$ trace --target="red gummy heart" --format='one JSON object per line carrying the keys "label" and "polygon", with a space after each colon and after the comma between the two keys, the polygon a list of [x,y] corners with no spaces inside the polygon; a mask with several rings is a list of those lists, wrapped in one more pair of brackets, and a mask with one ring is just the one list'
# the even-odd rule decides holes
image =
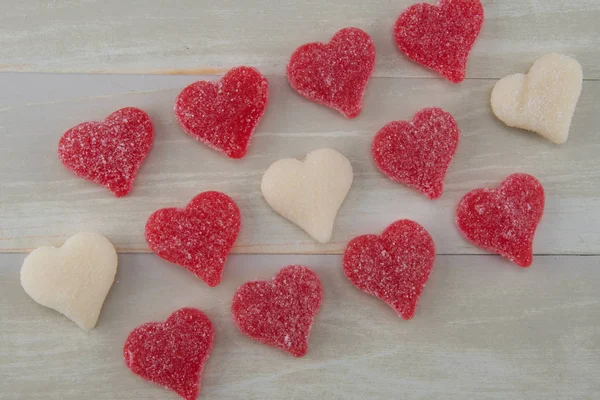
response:
{"label": "red gummy heart", "polygon": [[455,120],[449,113],[439,108],[427,108],[417,113],[411,122],[403,121],[395,121],[388,124],[377,133],[372,144],[372,154],[375,162],[380,171],[393,180],[405,184],[418,190],[431,199],[438,199],[442,194],[445,175],[455,153],[459,139],[459,130]]}
{"label": "red gummy heart", "polygon": [[308,347],[308,340],[313,322],[322,302],[323,292],[321,282],[317,275],[305,266],[293,265],[282,268],[270,281],[259,281],[247,282],[238,289],[234,296],[232,306],[232,313],[234,321],[242,333],[259,342],[279,348],[297,357],[301,357],[306,354]]}
{"label": "red gummy heart", "polygon": [[545,203],[544,189],[539,181],[531,175],[518,173],[511,175],[496,189],[476,189],[466,194],[460,202],[457,209],[456,222],[459,229],[467,239],[483,249],[501,255],[522,267],[527,267],[531,265],[533,260],[533,241],[536,228],[542,217]]}
{"label": "red gummy heart", "polygon": [[394,33],[397,45],[402,52],[414,61],[441,74],[448,80],[457,84],[465,79],[467,60],[472,47],[478,36],[484,19],[484,10],[480,0],[442,0],[436,5],[422,3],[411,6],[401,14],[396,23]]}
{"label": "red gummy heart", "polygon": [[186,87],[177,97],[174,110],[176,118],[184,131],[189,135],[231,158],[238,159],[245,156],[252,134],[262,118],[268,102],[268,80],[257,70],[250,67],[238,67],[230,70],[221,80],[216,82],[206,81],[198,81]]}
{"label": "red gummy heart", "polygon": [[202,372],[212,350],[214,331],[212,323],[202,311],[194,308],[183,308],[173,312],[164,323],[154,322],[144,324],[134,329],[129,335],[124,345],[123,352],[125,363],[132,372],[144,379],[170,389],[186,400],[195,400],[200,390],[200,383]]}
{"label": "red gummy heart", "polygon": [[343,261],[344,273],[357,288],[382,300],[390,306],[403,318],[407,320],[411,319],[414,315],[418,300],[429,278],[435,259],[435,248],[433,240],[424,227],[411,220],[398,220],[386,228],[382,235],[365,235],[357,237],[350,241],[345,250]]}
{"label": "red gummy heart", "polygon": [[106,187],[118,197],[126,196],[131,190],[133,183],[142,163],[150,151],[153,141],[153,126],[149,116],[140,109],[130,107],[118,110],[107,117],[104,122],[86,122],[78,125],[65,132],[59,141],[58,152],[59,157],[65,167],[78,176]]}
{"label": "red gummy heart", "polygon": [[234,201],[226,195],[219,192],[212,191],[202,193],[193,198],[184,209],[168,208],[157,210],[148,219],[145,231],[146,240],[152,251],[165,260],[184,267],[194,273],[212,287],[220,283],[225,262],[239,233],[241,224],[241,217],[239,209]]}
{"label": "red gummy heart", "polygon": [[348,118],[353,118],[360,115],[364,93],[375,64],[375,47],[373,41],[369,35],[360,29],[356,28],[346,28],[339,31],[334,35],[329,44],[319,43],[309,43],[301,46],[293,53],[287,67],[287,76],[292,87],[300,94],[306,98],[334,109],[338,111]]}

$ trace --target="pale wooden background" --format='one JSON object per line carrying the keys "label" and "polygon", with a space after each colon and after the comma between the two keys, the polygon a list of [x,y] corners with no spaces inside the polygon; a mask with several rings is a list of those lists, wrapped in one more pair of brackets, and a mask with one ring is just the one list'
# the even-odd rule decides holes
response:
{"label": "pale wooden background", "polygon": [[[600,170],[596,165],[600,147],[600,114],[596,102],[600,95],[600,3],[596,0],[483,0],[487,20],[470,59],[466,82],[453,86],[398,54],[390,32],[396,17],[412,0],[257,1],[68,0],[0,2],[0,157],[0,252],[22,253],[0,255],[0,398],[97,399],[177,398],[168,392],[133,377],[123,365],[120,353],[126,333],[141,322],[164,319],[172,310],[185,305],[203,308],[217,325],[217,343],[205,375],[202,399],[344,398],[401,399],[593,399],[600,391]],[[87,336],[66,319],[28,299],[17,281],[24,252],[44,244],[60,245],[65,238],[80,230],[95,230],[108,236],[122,252],[147,252],[142,230],[147,216],[157,208],[182,205],[203,190],[223,190],[237,201],[243,213],[243,229],[234,251],[247,254],[233,257],[221,286],[211,290],[189,274],[150,255],[123,255],[117,281],[109,296],[97,329]],[[378,231],[402,216],[420,222],[431,232],[440,255],[414,321],[400,321],[386,306],[354,289],[340,271],[340,254],[350,237]],[[271,85],[271,103],[243,161],[231,161],[196,143],[180,131],[171,112],[174,97],[186,85],[200,78],[209,79],[240,63],[255,66],[268,75]],[[300,361],[244,338],[232,325],[228,309],[235,287],[249,279],[265,278],[289,263],[305,263],[314,268],[324,281],[327,299],[315,325],[308,355]],[[514,171],[533,173],[542,181],[547,193],[547,208],[535,242],[534,267],[524,271],[495,256],[486,256],[461,238],[453,223],[455,205],[468,189],[494,185]],[[355,183],[339,214],[331,244],[316,245],[298,228],[277,216],[264,202],[259,191],[260,174],[274,161],[328,145],[347,155],[355,169]],[[130,196],[116,200],[107,190],[71,176],[56,158],[56,144],[62,132],[81,121],[98,119],[123,106],[138,106],[149,112],[156,125],[156,142]],[[534,135],[505,127],[492,116],[488,97],[496,80],[510,73],[525,72],[536,58],[554,50],[576,57],[583,65],[585,82],[568,143],[559,147]],[[363,114],[352,122],[293,93],[283,75],[290,52],[305,41],[325,41],[344,26],[360,26],[373,36],[378,50],[376,71],[367,91]],[[436,202],[382,177],[375,169],[368,151],[374,132],[393,119],[409,119],[420,107],[443,106],[456,117],[462,133],[457,155],[449,170],[444,196]]]}

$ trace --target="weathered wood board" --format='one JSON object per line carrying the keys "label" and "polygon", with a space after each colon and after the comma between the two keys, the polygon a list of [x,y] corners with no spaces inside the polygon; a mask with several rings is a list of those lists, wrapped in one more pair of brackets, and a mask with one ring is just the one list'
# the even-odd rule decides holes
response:
{"label": "weathered wood board", "polygon": [[[416,0],[379,1],[347,0],[310,1],[278,0],[163,1],[159,0],[56,0],[50,1],[24,0],[19,2],[5,1],[0,3],[0,71],[100,73],[181,73],[204,74],[218,73],[237,65],[253,65],[269,75],[283,75],[288,58],[296,47],[308,41],[327,41],[339,28],[354,26],[364,29],[373,37],[378,51],[378,59],[375,75],[381,77],[431,77],[436,76],[400,55],[395,46],[392,35],[393,26],[399,14]],[[472,78],[498,78],[517,71],[526,70],[535,59],[548,52],[562,52],[576,57],[583,65],[587,79],[600,79],[598,20],[600,20],[600,2],[593,0],[564,1],[560,0],[483,0],[485,15],[484,27],[469,59],[468,76]]]}
{"label": "weathered wood board", "polygon": [[[586,81],[574,119],[571,138],[565,145],[557,146],[532,133],[507,128],[491,114],[489,96],[495,80],[469,80],[456,87],[441,80],[375,78],[369,85],[363,114],[354,120],[347,120],[335,112],[307,101],[294,93],[283,77],[271,77],[271,103],[253,139],[247,157],[241,160],[231,160],[196,142],[180,130],[172,111],[173,100],[182,87],[198,78],[194,76],[167,76],[0,74],[0,86],[6,88],[0,95],[0,134],[4,139],[0,147],[0,251],[25,251],[44,244],[60,245],[69,235],[81,230],[92,230],[107,235],[121,251],[147,251],[143,233],[146,218],[156,209],[169,206],[183,207],[194,195],[207,189],[226,192],[237,201],[243,213],[243,228],[234,251],[240,253],[340,253],[349,239],[359,234],[381,231],[397,218],[411,218],[423,224],[434,236],[439,254],[479,253],[476,248],[464,241],[454,225],[454,208],[464,193],[480,186],[495,186],[513,171],[531,173],[543,182],[547,195],[546,211],[535,242],[535,252],[539,254],[600,254],[600,169],[596,164],[600,150],[600,117],[595,100],[600,96],[600,81]],[[272,162],[285,157],[303,157],[308,151],[330,146],[350,158],[355,172],[354,184],[338,215],[332,242],[320,246],[301,230],[272,211],[260,194],[260,177]],[[144,108],[154,120],[156,132],[153,150],[140,171],[132,194],[119,200],[104,188],[75,177],[62,166],[56,154],[57,143],[62,133],[79,122],[103,118],[124,105]],[[370,144],[375,133],[387,122],[397,119],[410,119],[415,112],[426,106],[442,106],[454,115],[462,132],[458,151],[447,176],[445,193],[440,200],[430,201],[416,191],[390,181],[377,171],[370,156]],[[23,86],[32,88],[25,93],[20,90]]]}
{"label": "weathered wood board", "polygon": [[[168,264],[151,255],[122,255],[116,282],[109,294],[96,329],[87,335],[66,318],[31,301],[19,286],[18,272],[23,255],[3,255],[0,259],[0,312],[2,319],[2,339],[0,343],[0,398],[10,400],[42,398],[49,400],[81,399],[81,395],[95,399],[177,399],[176,395],[139,379],[127,370],[122,360],[122,345],[130,330],[143,322],[164,320],[173,310],[187,305],[202,308],[216,325],[215,346],[204,375],[200,399],[416,399],[462,400],[466,399],[593,400],[600,390],[600,326],[599,257],[540,257],[535,268],[520,269],[495,256],[439,256],[413,321],[400,320],[386,304],[355,289],[342,273],[340,256],[234,256],[228,264],[222,285],[211,289],[184,270]],[[311,266],[324,282],[325,298],[310,337],[309,353],[302,360],[255,342],[239,333],[230,316],[230,303],[236,287],[249,279],[266,279],[289,262]]]}

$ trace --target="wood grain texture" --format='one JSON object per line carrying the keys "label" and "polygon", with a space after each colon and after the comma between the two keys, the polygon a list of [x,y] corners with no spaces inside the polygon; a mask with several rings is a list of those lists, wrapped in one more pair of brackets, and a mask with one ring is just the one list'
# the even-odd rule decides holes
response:
{"label": "wood grain texture", "polygon": [[[74,232],[93,230],[108,236],[120,251],[146,252],[142,229],[149,214],[160,207],[181,206],[202,190],[224,190],[238,202],[244,218],[235,253],[340,253],[349,239],[359,234],[379,232],[396,219],[409,217],[423,224],[433,236],[440,255],[413,321],[400,321],[389,307],[354,288],[343,275],[338,255],[234,255],[229,259],[222,285],[211,289],[185,271],[148,254],[121,254],[117,279],[107,299],[97,328],[87,335],[62,316],[33,302],[19,286],[19,270],[24,254],[0,254],[0,399],[177,399],[175,395],[135,377],[122,363],[122,345],[129,331],[143,322],[165,319],[173,310],[187,305],[202,308],[216,325],[216,344],[204,376],[201,399],[437,399],[592,400],[600,394],[600,256],[574,256],[600,254],[600,117],[599,0],[483,0],[486,22],[469,60],[466,82],[453,86],[400,54],[393,43],[392,26],[402,10],[417,1],[313,0],[176,0],[20,0],[0,3],[0,252],[23,252],[42,245],[59,245]],[[180,130],[172,114],[173,99],[185,85],[242,64],[258,67],[271,81],[271,103],[244,160],[232,161],[193,141]],[[235,289],[246,280],[270,278],[280,267],[294,262],[311,266],[324,281],[325,299],[311,335],[309,354],[300,360],[245,338],[234,326],[228,309]],[[533,268],[520,269],[497,256],[487,256],[461,238],[453,223],[455,206],[464,193],[476,187],[497,185],[504,177],[516,171],[534,174],[543,182],[547,195],[546,212],[536,236],[534,252],[561,256],[535,256]],[[258,186],[264,170],[279,157],[299,157],[319,147],[333,147],[348,156],[355,170],[355,182],[337,220],[331,244],[317,245],[303,231],[275,214],[263,200]],[[85,120],[99,120],[123,106],[140,106],[152,116],[156,129],[156,141],[129,197],[116,200],[107,190],[73,176],[61,166],[55,151],[62,132]],[[568,143],[559,147],[531,133],[509,129],[492,116],[488,97],[497,78],[528,70],[534,60],[553,51],[573,56],[583,65],[585,81]],[[335,31],[346,26],[358,26],[373,36],[378,52],[374,77],[368,87],[363,115],[351,121],[295,95],[283,77],[292,50],[308,41],[328,41]],[[435,202],[385,178],[374,168],[369,152],[372,137],[387,121],[411,118],[416,111],[427,106],[442,106],[456,117],[462,134],[457,155],[449,170],[443,198]]]}
{"label": "wood grain texture", "polygon": [[[206,368],[200,399],[406,399],[455,400],[474,399],[573,400],[594,399],[600,390],[600,326],[599,257],[539,257],[535,267],[526,270],[513,266],[496,256],[439,256],[413,321],[400,320],[386,304],[355,289],[342,273],[340,256],[234,256],[228,263],[222,285],[211,289],[185,270],[168,265],[152,255],[121,255],[118,275],[95,329],[87,335],[60,314],[34,303],[19,286],[19,269],[23,255],[0,256],[0,314],[2,318],[0,352],[0,399],[40,399],[177,399],[176,395],[133,376],[122,361],[122,346],[129,331],[143,322],[164,320],[173,310],[187,305],[203,309],[216,325],[215,347]],[[230,312],[231,297],[238,286],[247,280],[268,279],[282,266],[297,262],[313,268],[323,281],[325,296],[310,337],[308,354],[300,360],[241,335],[232,322]]]}
{"label": "wood grain texture", "polygon": [[[481,252],[461,238],[454,224],[455,207],[464,193],[477,187],[495,186],[512,172],[529,172],[541,180],[547,192],[546,212],[536,237],[534,249],[537,254],[600,254],[600,170],[597,165],[597,156],[600,152],[600,120],[596,100],[600,95],[600,81],[587,81],[576,111],[569,141],[558,147],[535,134],[508,128],[493,117],[488,101],[494,80],[470,80],[456,87],[440,80],[376,78],[369,84],[363,114],[355,120],[346,120],[335,112],[302,99],[291,90],[284,77],[270,77],[271,95],[269,108],[251,143],[248,156],[242,160],[231,160],[196,142],[182,132],[172,114],[173,99],[183,87],[200,77],[181,76],[0,74],[0,136],[4,138],[0,147],[0,251],[25,251],[43,245],[61,245],[65,238],[81,230],[91,230],[107,235],[120,251],[147,251],[143,233],[146,218],[156,209],[169,206],[182,207],[195,195],[206,190],[220,190],[232,196],[241,207],[244,227],[233,251],[240,253],[341,253],[350,238],[360,234],[381,232],[387,225],[399,218],[411,218],[424,225],[431,232],[440,254],[469,254]],[[285,157],[302,157],[310,150],[329,146],[345,154],[353,165],[356,180],[337,218],[332,242],[320,246],[297,227],[280,217],[268,207],[260,192],[260,177],[272,162]],[[117,199],[104,188],[75,177],[62,166],[56,154],[58,139],[70,127],[87,120],[101,120],[112,111],[125,106],[137,106],[149,112],[155,124],[156,138],[152,152],[143,166],[131,194],[127,198]],[[440,200],[430,201],[417,192],[388,180],[376,170],[370,155],[370,144],[375,133],[387,122],[397,119],[410,119],[415,112],[426,106],[442,106],[454,115],[462,132],[458,151],[447,176],[445,193]]]}
{"label": "wood grain texture", "polygon": [[[399,14],[417,0],[372,1],[356,0],[303,1],[239,0],[204,1],[192,0],[165,1],[159,0],[49,0],[0,1],[0,71],[45,72],[170,73],[216,74],[239,64],[256,66],[267,74],[283,75],[288,58],[296,47],[308,41],[328,41],[335,31],[348,26],[357,26],[367,31],[374,39],[378,52],[375,77],[432,77],[436,75],[414,64],[397,51],[392,36],[392,27]],[[523,72],[541,55],[552,52],[562,52],[581,61],[587,79],[600,79],[599,49],[600,45],[597,22],[600,18],[600,3],[596,0],[531,0],[521,1],[499,0],[482,0],[485,10],[484,27],[470,57],[467,74],[471,78],[500,78],[510,73]]]}

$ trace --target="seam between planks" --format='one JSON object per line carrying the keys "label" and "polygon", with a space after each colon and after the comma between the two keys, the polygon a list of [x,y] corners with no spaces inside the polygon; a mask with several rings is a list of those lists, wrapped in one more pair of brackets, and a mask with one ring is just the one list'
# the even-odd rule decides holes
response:
{"label": "seam between planks", "polygon": [[[236,252],[234,249],[229,255],[244,256],[275,256],[279,255],[298,256],[336,256],[343,255],[345,252],[335,250],[331,251],[301,252],[276,252],[272,251],[262,252]],[[533,257],[600,257],[600,253],[534,253]],[[472,256],[479,257],[483,256],[496,257],[501,257],[501,255],[489,253],[436,253],[436,257],[459,257]],[[22,249],[0,249],[0,255],[17,254],[27,254],[35,250],[35,248],[24,248]],[[148,249],[116,249],[117,254],[155,254]]]}
{"label": "seam between planks", "polygon": [[[167,70],[133,71],[87,71],[77,72],[71,71],[67,72],[53,71],[35,71],[9,70],[0,69],[0,75],[5,74],[22,74],[51,75],[130,75],[177,76],[192,76],[215,77],[223,76],[230,69],[205,68],[207,69],[180,70],[174,71]],[[381,76],[373,75],[370,79],[389,79],[434,80],[448,82],[444,78],[433,76],[406,76],[402,75],[396,76]],[[466,77],[463,81],[497,81],[507,76],[519,72],[510,72],[505,75],[500,77]],[[286,74],[263,74],[268,78],[285,78]],[[595,82],[600,81],[600,78],[583,78],[583,82]],[[447,82],[453,86],[458,86],[461,84],[454,84]]]}

